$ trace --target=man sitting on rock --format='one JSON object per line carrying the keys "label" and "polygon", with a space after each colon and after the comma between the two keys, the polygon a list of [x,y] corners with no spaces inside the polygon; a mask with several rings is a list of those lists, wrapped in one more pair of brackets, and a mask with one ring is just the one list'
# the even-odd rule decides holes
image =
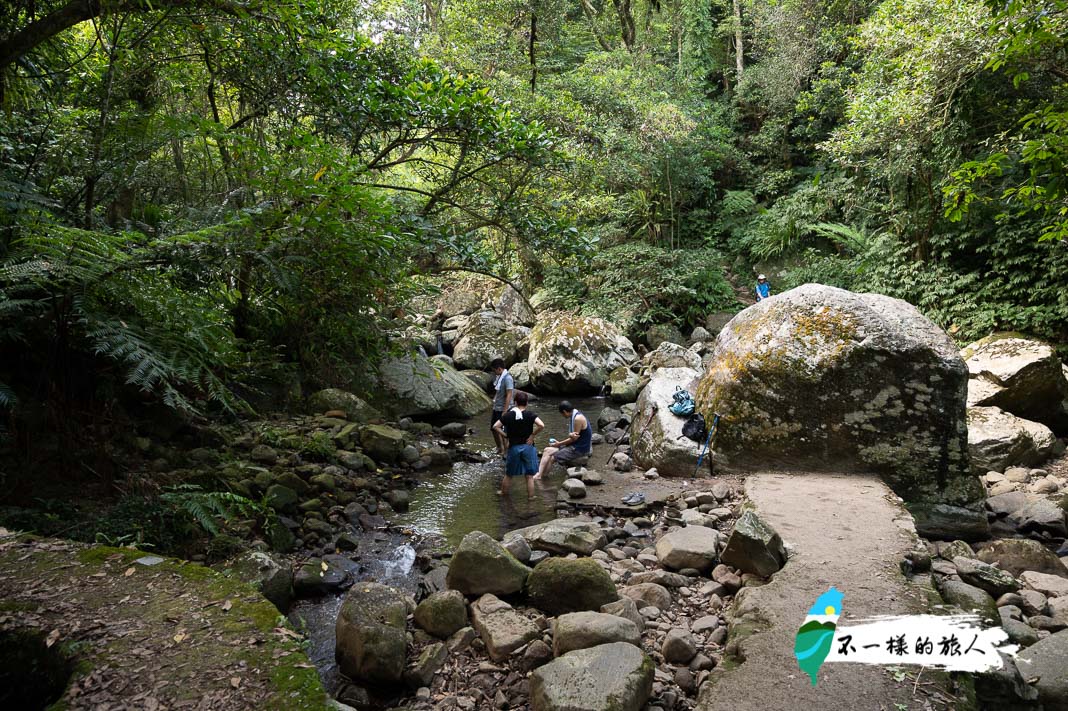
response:
{"label": "man sitting on rock", "polygon": [[503,434],[496,429],[495,424],[501,419],[502,415],[511,408],[514,394],[514,380],[511,374],[506,370],[503,359],[497,358],[492,361],[490,366],[495,376],[493,384],[494,390],[494,398],[491,419],[491,426],[498,452],[502,458],[507,456],[508,440]]}
{"label": "man sitting on rock", "polygon": [[538,473],[538,461],[536,449],[534,445],[534,437],[544,428],[544,424],[536,414],[526,410],[528,399],[527,393],[520,391],[515,394],[515,407],[507,411],[494,425],[494,431],[506,439],[509,445],[506,460],[506,474],[502,481],[502,485],[498,493],[505,496],[509,494],[512,477],[525,476],[526,480],[528,499],[534,494],[533,476]]}
{"label": "man sitting on rock", "polygon": [[554,462],[566,466],[578,459],[588,457],[592,450],[592,432],[587,417],[575,408],[570,402],[565,400],[560,403],[558,408],[562,416],[569,421],[569,437],[561,442],[549,442],[555,446],[546,447],[543,453],[538,473],[534,478],[538,479],[548,472]]}

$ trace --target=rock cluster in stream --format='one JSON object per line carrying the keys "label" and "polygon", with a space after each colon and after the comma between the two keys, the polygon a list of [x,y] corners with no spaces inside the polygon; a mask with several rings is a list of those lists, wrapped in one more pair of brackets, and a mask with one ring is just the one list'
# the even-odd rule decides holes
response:
{"label": "rock cluster in stream", "polygon": [[935,587],[947,604],[978,615],[988,624],[1003,627],[1011,642],[1022,648],[1014,660],[1007,657],[1004,669],[977,677],[976,690],[988,707],[1029,708],[1041,703],[1046,708],[1068,708],[1068,545],[1064,544],[1068,531],[1065,465],[1067,460],[1051,462],[1050,470],[1011,466],[1003,472],[990,471],[981,478],[988,495],[985,506],[990,531],[996,538],[977,541],[951,540],[932,542],[905,563],[911,572],[931,573]]}
{"label": "rock cluster in stream", "polygon": [[[436,427],[406,418],[388,422],[354,395],[334,390],[314,395],[311,406],[339,408],[304,418],[249,423],[231,443],[228,462],[217,464],[217,471],[234,492],[270,507],[275,514],[263,537],[252,541],[252,549],[218,566],[227,573],[255,584],[284,613],[293,597],[312,597],[342,591],[354,584],[360,570],[361,548],[365,536],[385,535],[387,516],[409,509],[409,489],[422,471],[443,471],[460,459],[481,460],[482,456],[461,448],[468,428],[462,422]],[[295,566],[282,553],[296,558]]]}
{"label": "rock cluster in stream", "polygon": [[[721,480],[713,490],[682,494],[657,515],[561,518],[507,534],[502,542],[478,531],[468,534],[457,548],[443,575],[439,568],[425,578],[430,593],[417,605],[410,599],[406,654],[402,663],[394,654],[396,624],[391,612],[403,596],[383,597],[380,586],[357,584],[345,596],[350,619],[372,620],[371,631],[354,632],[348,622],[338,621],[338,657],[342,671],[351,681],[338,689],[338,702],[360,709],[372,708],[371,698],[387,696],[396,707],[408,709],[533,709],[543,711],[574,709],[686,710],[695,707],[697,692],[723,656],[727,633],[724,611],[740,587],[766,582],[756,571],[769,575],[786,561],[781,540],[752,513],[738,528],[733,527],[740,501],[734,487]],[[385,676],[378,665],[386,657],[394,666]],[[379,646],[389,653],[371,658],[365,651]],[[732,566],[720,558],[729,549]],[[382,678],[402,680],[383,687]]]}
{"label": "rock cluster in stream", "polygon": [[1011,538],[970,545],[962,541],[929,543],[925,551],[915,554],[906,564],[916,572],[931,571],[936,588],[947,604],[978,615],[986,626],[1001,626],[1011,642],[1022,647],[1016,658],[1004,657],[1005,665],[1002,670],[981,675],[976,679],[976,687],[984,703],[1016,708],[1039,701],[1046,708],[1068,708],[1068,576],[1067,557],[1060,558],[1046,545],[1033,539]]}

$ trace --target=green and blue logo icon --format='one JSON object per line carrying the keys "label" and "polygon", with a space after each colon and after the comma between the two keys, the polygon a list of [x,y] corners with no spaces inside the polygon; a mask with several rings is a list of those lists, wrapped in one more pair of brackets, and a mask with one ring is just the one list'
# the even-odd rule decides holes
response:
{"label": "green and blue logo icon", "polygon": [[817,676],[820,668],[832,649],[838,620],[841,613],[844,595],[833,586],[821,595],[810,609],[796,636],[794,654],[802,671],[809,676],[813,686],[817,685]]}

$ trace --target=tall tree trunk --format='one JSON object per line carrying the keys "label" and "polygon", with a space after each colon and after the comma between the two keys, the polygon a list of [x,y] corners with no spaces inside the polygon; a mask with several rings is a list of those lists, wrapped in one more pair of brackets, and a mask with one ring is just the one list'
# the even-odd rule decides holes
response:
{"label": "tall tree trunk", "polygon": [[171,139],[171,144],[176,172],[179,192],[182,202],[188,205],[190,197],[187,175],[181,140],[176,137]]}
{"label": "tall tree trunk", "polygon": [[92,215],[96,200],[96,189],[100,176],[98,172],[98,165],[101,158],[103,143],[109,117],[111,96],[114,82],[114,66],[117,60],[117,55],[124,19],[119,18],[109,49],[108,65],[106,70],[102,92],[98,121],[94,133],[90,163],[84,179],[85,187],[83,221],[83,229],[92,230]]}
{"label": "tall tree trunk", "polygon": [[734,42],[735,48],[737,81],[740,83],[744,72],[744,44],[742,18],[741,0],[733,0],[733,10],[735,25]]}
{"label": "tall tree trunk", "polygon": [[621,33],[624,44],[629,51],[633,52],[633,48],[636,36],[635,24],[631,7],[631,0],[612,0],[618,14],[621,28]]}
{"label": "tall tree trunk", "polygon": [[612,47],[605,37],[601,33],[597,25],[597,13],[591,4],[589,0],[580,0],[584,13],[589,21],[591,30],[598,43],[604,51],[612,52]]}

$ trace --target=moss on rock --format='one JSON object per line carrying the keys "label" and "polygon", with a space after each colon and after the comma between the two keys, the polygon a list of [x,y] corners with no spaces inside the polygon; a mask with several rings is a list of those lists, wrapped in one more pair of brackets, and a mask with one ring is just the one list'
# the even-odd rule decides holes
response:
{"label": "moss on rock", "polygon": [[129,704],[133,698],[151,697],[167,707],[201,704],[214,709],[281,708],[308,711],[331,708],[317,673],[302,650],[298,634],[286,629],[284,617],[252,587],[203,566],[170,558],[142,560],[153,554],[127,548],[91,547],[65,541],[21,537],[0,541],[0,604],[10,609],[2,627],[57,634],[71,652],[77,691],[71,686],[59,702],[59,707],[73,709]]}

